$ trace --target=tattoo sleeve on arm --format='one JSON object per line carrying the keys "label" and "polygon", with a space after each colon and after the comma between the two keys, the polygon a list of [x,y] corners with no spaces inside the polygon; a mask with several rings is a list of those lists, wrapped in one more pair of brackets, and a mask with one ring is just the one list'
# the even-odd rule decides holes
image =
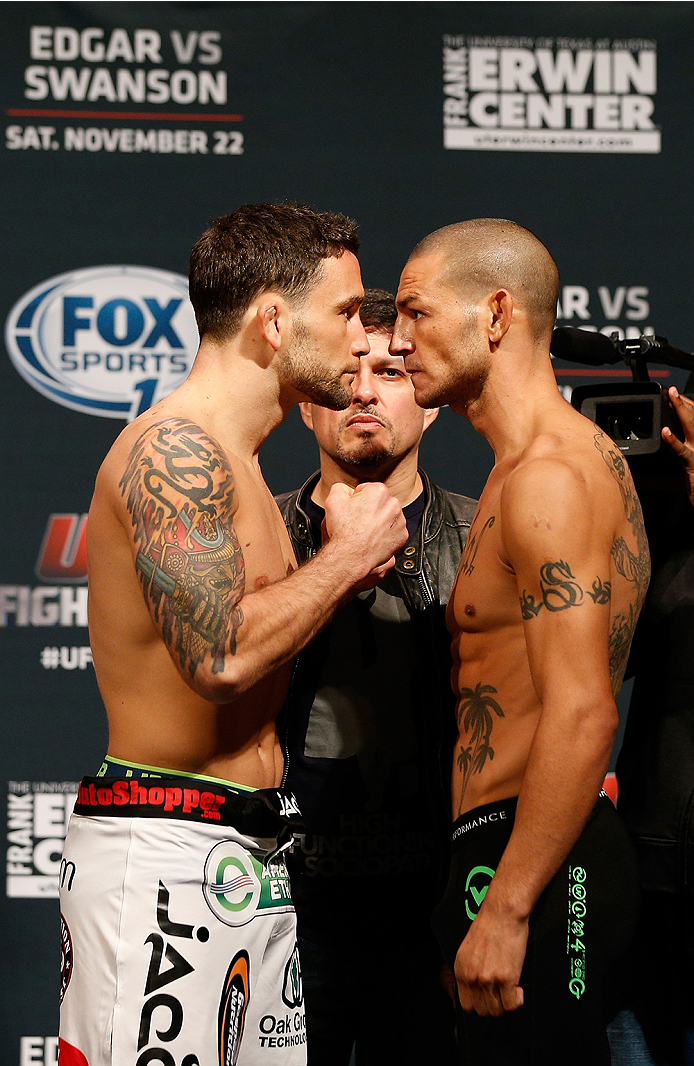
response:
{"label": "tattoo sleeve on arm", "polygon": [[171,653],[176,657],[182,670],[192,677],[208,652],[213,656],[213,673],[223,671],[225,654],[236,654],[236,635],[244,617],[238,603],[245,591],[244,559],[232,522],[236,507],[232,472],[219,445],[198,426],[183,419],[171,419],[148,428],[136,442],[120,484],[132,522],[137,550],[136,566],[147,605]]}
{"label": "tattoo sleeve on arm", "polygon": [[520,600],[521,612],[523,620],[527,621],[537,616],[543,604],[537,601],[533,595],[527,592],[527,590],[523,590]]}
{"label": "tattoo sleeve on arm", "polygon": [[586,593],[597,604],[606,604],[610,602],[611,598],[611,582],[607,581],[603,582],[599,577],[593,582],[592,590]]}
{"label": "tattoo sleeve on arm", "polygon": [[540,579],[544,606],[551,612],[555,612],[579,605],[583,602],[583,591],[574,576],[568,563],[561,561],[545,563],[541,568]]}
{"label": "tattoo sleeve on arm", "polygon": [[[584,601],[584,591],[573,575],[570,565],[563,560],[545,563],[540,570],[540,584],[542,599],[539,603],[533,595],[526,590],[522,592],[520,599],[522,618],[527,621],[537,616],[543,606],[549,611],[554,613],[576,606],[580,606]],[[609,603],[611,596],[611,585],[609,581],[604,582],[598,576],[593,583],[592,590],[585,592],[597,605]]]}
{"label": "tattoo sleeve on arm", "polygon": [[624,674],[634,630],[647,589],[650,576],[650,555],[641,507],[625,459],[610,446],[601,432],[595,436],[594,443],[620,490],[626,518],[634,535],[636,551],[630,549],[624,537],[618,537],[613,544],[611,552],[617,572],[634,586],[634,601],[613,618],[609,642],[610,668],[614,691],[618,689]]}

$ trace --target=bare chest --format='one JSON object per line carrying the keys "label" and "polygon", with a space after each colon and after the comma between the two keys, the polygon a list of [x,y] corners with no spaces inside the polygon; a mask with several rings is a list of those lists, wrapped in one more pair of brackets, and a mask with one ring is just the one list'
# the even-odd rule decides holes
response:
{"label": "bare chest", "polygon": [[248,477],[235,471],[235,477],[238,494],[238,508],[234,516],[234,530],[244,559],[246,592],[252,592],[284,578],[297,567],[290,540],[280,513],[269,490],[261,478]]}
{"label": "bare chest", "polygon": [[454,641],[463,635],[486,634],[518,621],[518,597],[514,572],[503,560],[501,526],[497,497],[481,502],[466,543],[447,613],[447,624]]}

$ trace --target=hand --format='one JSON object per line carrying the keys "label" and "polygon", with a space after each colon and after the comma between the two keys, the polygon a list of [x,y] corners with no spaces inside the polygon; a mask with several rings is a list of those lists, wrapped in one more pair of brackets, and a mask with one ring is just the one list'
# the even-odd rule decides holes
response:
{"label": "hand", "polygon": [[493,915],[482,907],[458,950],[455,962],[455,974],[461,1007],[468,1012],[474,1012],[481,1016],[499,1016],[523,1006],[524,994],[518,983],[526,953],[528,934],[528,921],[510,916]]}
{"label": "hand", "polygon": [[[365,591],[378,585],[386,574],[395,564],[395,558],[393,555],[387,562],[380,566],[374,568],[360,581],[352,588],[352,593],[357,593],[361,591]],[[324,517],[321,527],[321,539],[323,547],[331,539],[327,527],[326,521]]]}
{"label": "hand", "polygon": [[395,557],[391,556],[389,560],[381,566],[373,568],[366,576],[362,578],[352,586],[351,595],[374,588],[379,585],[385,576],[395,565]]}
{"label": "hand", "polygon": [[675,386],[669,388],[668,393],[670,403],[678,416],[683,428],[685,436],[684,442],[680,441],[668,427],[662,428],[662,436],[683,463],[688,481],[688,493],[690,500],[694,505],[694,403],[686,397],[680,395]]}
{"label": "hand", "polygon": [[355,558],[355,585],[366,588],[376,585],[394,564],[394,554],[404,546],[408,538],[406,523],[400,504],[382,483],[362,483],[353,490],[340,482],[331,488],[325,503],[325,530],[332,545],[339,544],[340,548]]}

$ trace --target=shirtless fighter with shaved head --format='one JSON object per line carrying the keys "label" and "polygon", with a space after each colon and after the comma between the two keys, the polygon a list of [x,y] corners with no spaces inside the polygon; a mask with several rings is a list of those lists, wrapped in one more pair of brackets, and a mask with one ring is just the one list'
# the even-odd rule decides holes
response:
{"label": "shirtless fighter with shaved head", "polygon": [[89,615],[95,669],[109,719],[109,750],[97,776],[84,779],[66,839],[61,896],[63,953],[60,1066],[133,1066],[137,1063],[303,1066],[306,1056],[303,998],[290,888],[283,853],[293,838],[297,812],[292,796],[280,788],[284,762],[274,723],[287,691],[292,657],[313,638],[345,600],[379,582],[408,538],[401,506],[383,485],[334,485],[325,502],[327,545],[299,571],[280,512],[263,479],[257,456],[262,442],[295,404],[304,399],[342,409],[351,403],[351,381],[370,346],[358,313],[363,295],[355,224],[346,218],[296,205],[246,205],[219,220],[198,240],[191,257],[190,288],[202,342],[186,383],[123,430],[100,468],[89,517]]}
{"label": "shirtless fighter with shaved head", "polygon": [[629,943],[637,905],[634,859],[622,823],[601,788],[617,724],[614,696],[620,686],[633,631],[649,579],[649,556],[639,503],[625,461],[612,441],[566,403],[558,391],[549,356],[558,287],[558,271],[546,248],[527,229],[505,220],[477,219],[440,229],[418,244],[403,271],[397,298],[399,312],[390,351],[403,355],[421,407],[449,404],[486,437],[495,452],[495,464],[481,498],[461,562],[449,609],[459,736],[454,757],[452,791],[454,822],[450,878],[434,922],[444,955],[454,973],[459,998],[461,1061],[477,1066],[601,1066],[610,1062],[606,1033],[612,972]]}

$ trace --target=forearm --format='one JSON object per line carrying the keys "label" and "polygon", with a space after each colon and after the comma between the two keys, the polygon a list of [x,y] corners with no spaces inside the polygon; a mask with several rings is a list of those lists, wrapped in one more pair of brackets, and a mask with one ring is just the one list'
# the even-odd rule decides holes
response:
{"label": "forearm", "polygon": [[315,557],[282,581],[243,596],[236,605],[237,624],[233,636],[226,635],[227,644],[233,641],[233,653],[225,655],[220,669],[211,653],[207,655],[188,684],[212,702],[226,703],[235,700],[264,677],[272,673],[301,651],[331,619],[338,606],[348,598],[356,583],[367,576],[364,561],[330,541]]}
{"label": "forearm", "polygon": [[617,712],[613,701],[604,699],[592,704],[544,708],[531,749],[519,797],[513,831],[485,900],[485,908],[505,910],[519,919],[528,918],[544,889],[560,867],[582,831],[594,805],[607,769],[617,723]]}

